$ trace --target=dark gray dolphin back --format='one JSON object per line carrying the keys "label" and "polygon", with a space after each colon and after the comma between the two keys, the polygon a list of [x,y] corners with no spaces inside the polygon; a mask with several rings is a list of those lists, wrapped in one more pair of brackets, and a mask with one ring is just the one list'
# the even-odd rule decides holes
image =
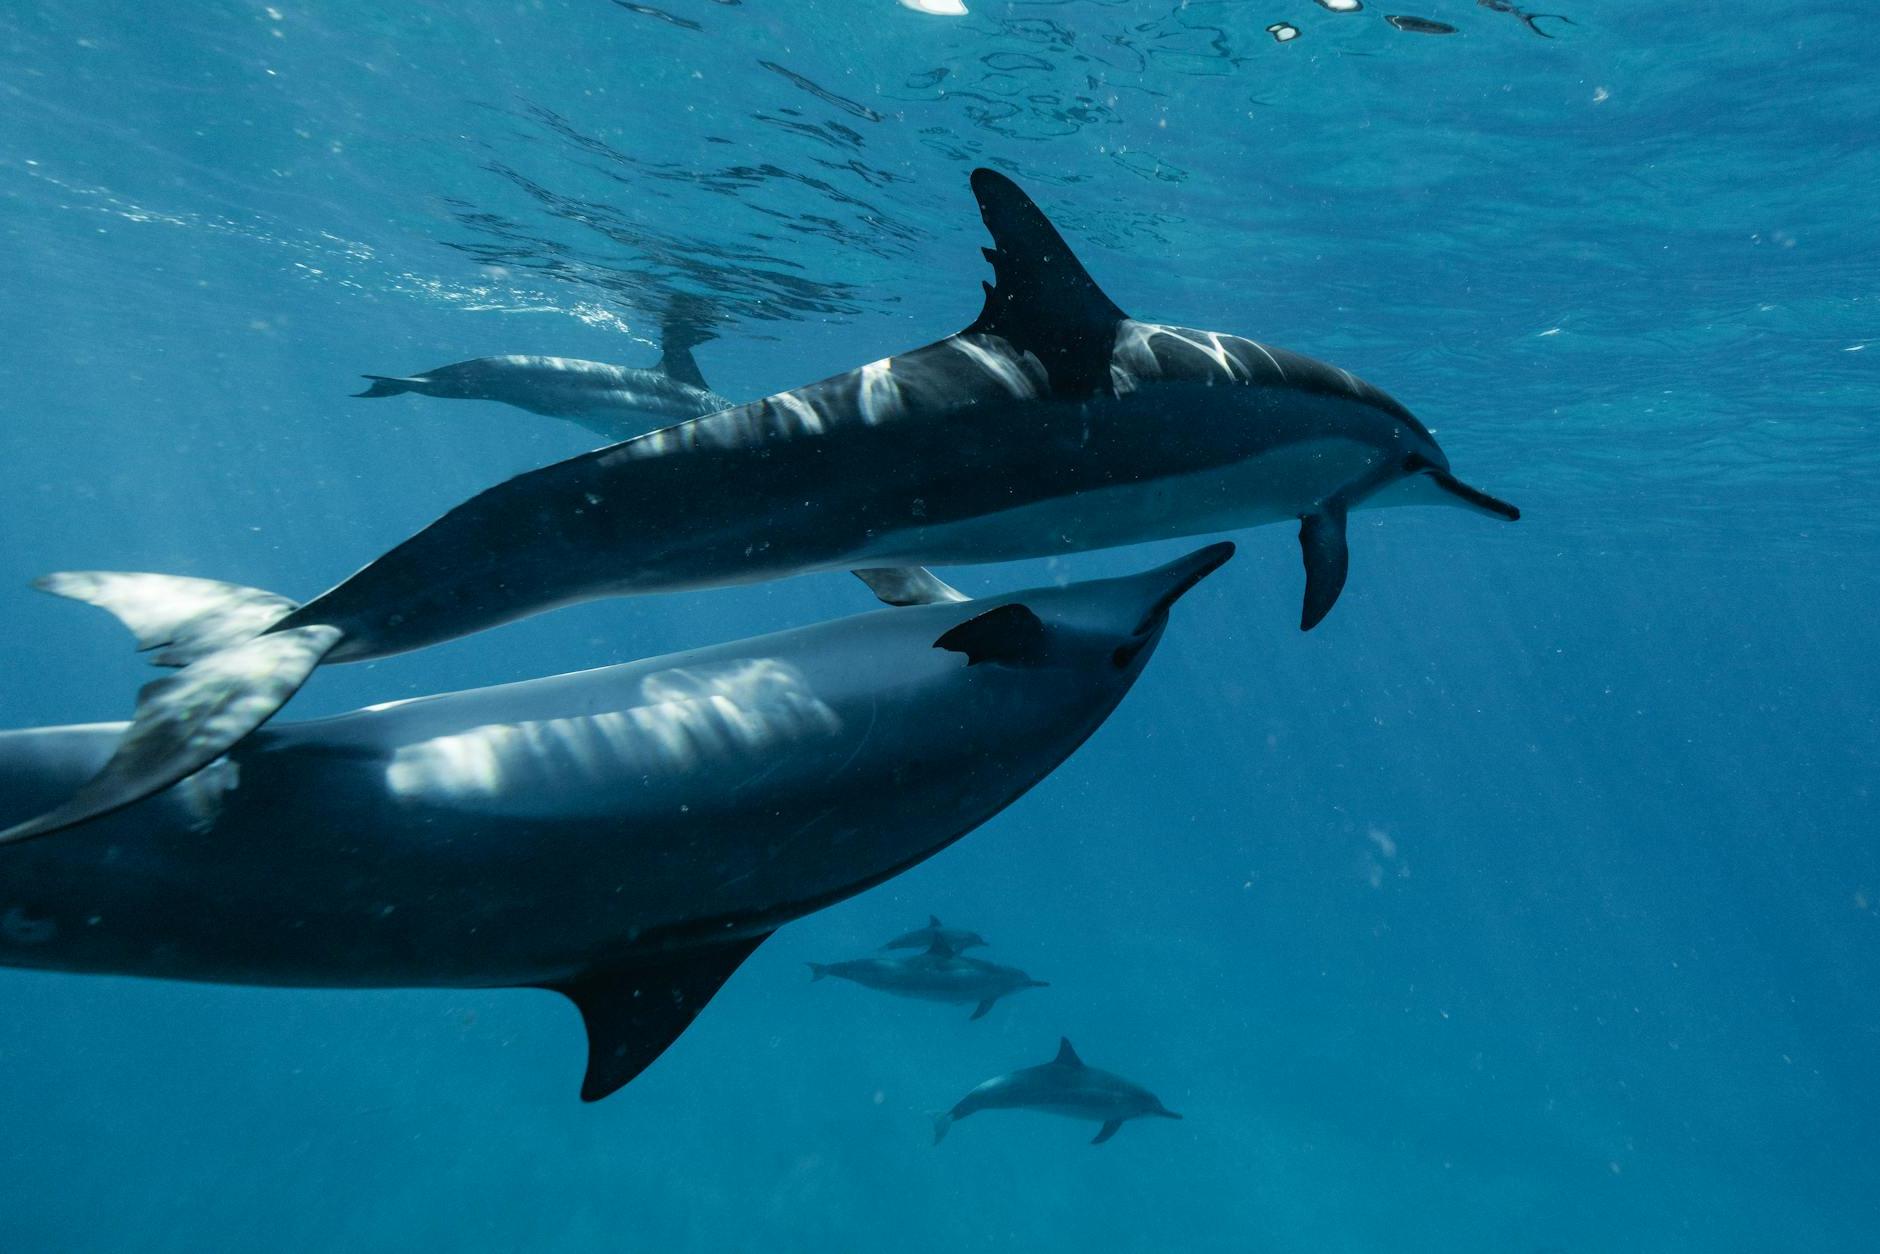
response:
{"label": "dark gray dolphin back", "polygon": [[994,246],[983,251],[995,272],[995,282],[985,285],[985,302],[979,317],[962,334],[996,335],[1040,359],[1055,392],[1076,399],[1110,389],[1110,370],[1117,326],[1127,316],[1097,285],[1043,212],[1011,179],[983,167],[972,172],[971,185]]}

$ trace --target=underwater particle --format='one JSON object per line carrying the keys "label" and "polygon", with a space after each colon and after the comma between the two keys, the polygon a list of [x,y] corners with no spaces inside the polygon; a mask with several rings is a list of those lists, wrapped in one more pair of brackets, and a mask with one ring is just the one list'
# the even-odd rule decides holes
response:
{"label": "underwater particle", "polygon": [[1276,42],[1285,43],[1297,38],[1300,33],[1296,27],[1284,22],[1278,22],[1266,27],[1267,32],[1271,34]]}
{"label": "underwater particle", "polygon": [[1445,35],[1457,33],[1457,28],[1438,21],[1410,15],[1386,15],[1386,21],[1398,30],[1414,33],[1437,35]]}
{"label": "underwater particle", "polygon": [[962,0],[898,0],[902,6],[914,11],[937,16],[958,16],[967,15],[968,11]]}
{"label": "underwater particle", "polygon": [[1334,12],[1359,12],[1363,7],[1361,0],[1315,0],[1321,7]]}

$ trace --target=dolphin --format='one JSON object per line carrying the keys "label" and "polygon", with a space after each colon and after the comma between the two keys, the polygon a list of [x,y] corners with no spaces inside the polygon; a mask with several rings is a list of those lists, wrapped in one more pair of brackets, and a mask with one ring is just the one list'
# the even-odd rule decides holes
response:
{"label": "dolphin", "polygon": [[[0,966],[282,986],[539,987],[565,994],[580,1009],[590,1041],[582,1098],[596,1101],[632,1079],[674,1041],[745,958],[781,925],[887,879],[959,839],[1045,778],[1100,725],[1134,684],[1161,637],[1173,602],[1232,554],[1220,543],[1145,573],[973,601],[885,611],[597,670],[381,705],[326,719],[267,728],[185,782],[53,840],[0,848]],[[122,727],[98,724],[0,733],[0,820],[29,813],[67,791],[111,754]]]}
{"label": "dolphin", "polygon": [[930,915],[927,925],[895,937],[882,945],[881,949],[929,949],[939,942],[956,954],[970,948],[987,946],[988,942],[976,932],[962,929],[944,927],[937,916]]}
{"label": "dolphin", "polygon": [[372,385],[355,397],[380,398],[412,393],[441,398],[497,401],[549,417],[564,418],[612,443],[673,423],[729,408],[734,403],[711,390],[690,351],[712,335],[674,309],[669,311],[662,327],[662,356],[652,368],[636,368],[562,357],[512,355],[483,357],[439,367],[411,376],[363,375]]}
{"label": "dolphin", "polygon": [[934,1145],[941,1143],[953,1123],[979,1111],[991,1109],[1030,1109],[1075,1119],[1096,1121],[1101,1125],[1090,1144],[1099,1145],[1113,1137],[1126,1120],[1150,1116],[1180,1120],[1182,1115],[1168,1110],[1155,1095],[1140,1086],[1117,1075],[1084,1065],[1068,1038],[1061,1038],[1059,1050],[1052,1062],[999,1075],[978,1085],[950,1110],[934,1116]]}
{"label": "dolphin", "polygon": [[808,963],[813,982],[828,977],[848,980],[868,988],[915,999],[976,1006],[970,1019],[982,1019],[1000,999],[1022,990],[1048,986],[1048,982],[1036,980],[1020,969],[962,956],[942,938],[936,937],[925,952],[905,957],[874,957],[830,964]]}
{"label": "dolphin", "polygon": [[1347,572],[1346,515],[1358,507],[1442,502],[1513,520],[1517,509],[1456,480],[1432,434],[1399,403],[1345,371],[1250,339],[1130,319],[1100,290],[1041,211],[1010,179],[983,168],[972,175],[994,272],[980,316],[962,332],[905,354],[522,474],[475,496],[309,603],[209,580],[114,572],[65,572],[38,581],[42,589],[102,606],[125,622],[160,664],[184,667],[175,677],[146,686],[121,750],[62,807],[0,833],[0,843],[44,834],[146,796],[207,764],[271,717],[322,662],[359,661],[413,650],[589,598],[740,584],[817,571],[852,569],[890,605],[959,598],[925,567],[1034,557],[1294,520],[1307,572],[1302,628],[1316,626],[1336,600]]}

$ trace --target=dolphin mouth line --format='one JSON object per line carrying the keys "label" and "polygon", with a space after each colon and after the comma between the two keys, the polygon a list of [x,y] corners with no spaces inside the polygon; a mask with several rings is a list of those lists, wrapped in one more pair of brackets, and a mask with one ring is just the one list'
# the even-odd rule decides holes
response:
{"label": "dolphin mouth line", "polygon": [[1497,515],[1509,521],[1518,521],[1522,515],[1518,507],[1471,486],[1463,482],[1447,471],[1432,467],[1424,471],[1446,491],[1483,511]]}
{"label": "dolphin mouth line", "polygon": [[1135,629],[1134,636],[1142,637],[1164,620],[1174,603],[1234,556],[1237,547],[1230,541],[1222,541],[1205,547],[1178,561],[1177,566],[1186,565],[1178,582],[1170,586],[1145,614]]}

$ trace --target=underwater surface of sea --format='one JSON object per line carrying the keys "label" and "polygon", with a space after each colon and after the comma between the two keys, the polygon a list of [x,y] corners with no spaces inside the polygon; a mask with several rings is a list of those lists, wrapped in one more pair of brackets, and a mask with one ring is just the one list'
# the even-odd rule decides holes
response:
{"label": "underwater surface of sea", "polygon": [[[1869,1251],[1880,1231],[1880,721],[1880,301],[1880,100],[1870,12],[1852,3],[1655,4],[1474,0],[972,0],[950,17],[883,0],[557,0],[428,5],[14,0],[0,12],[0,614],[0,727],[117,720],[150,673],[107,615],[30,591],[34,576],[69,567],[169,571],[309,596],[488,485],[594,446],[579,427],[486,401],[351,398],[361,379],[506,352],[650,365],[673,297],[708,311],[715,337],[695,354],[714,391],[743,401],[950,335],[979,312],[986,240],[967,177],[990,165],[1029,189],[1115,301],[1135,316],[1239,332],[1338,364],[1390,391],[1433,428],[1462,477],[1523,507],[1518,525],[1439,508],[1355,514],[1349,588],[1319,629],[1299,632],[1300,551],[1290,526],[1237,533],[1241,556],[1185,599],[1139,685],[1095,737],[1032,793],[945,853],[780,931],[645,1076],[597,1105],[576,1100],[585,1049],[575,1010],[547,991],[293,991],[0,970],[0,1250],[1194,1250],[1198,1251]],[[839,573],[724,590],[591,602],[409,655],[320,672],[284,719],[623,661],[869,610],[868,591]],[[860,956],[932,915],[987,936],[986,955],[1050,981],[985,1016],[808,977],[804,964]],[[1095,1149],[1086,1123],[988,1112],[933,1146],[929,1118],[987,1076],[1050,1059],[1061,1036],[1186,1116],[1133,1123]],[[1137,569],[1194,547],[1181,542],[944,572],[975,594]]]}

